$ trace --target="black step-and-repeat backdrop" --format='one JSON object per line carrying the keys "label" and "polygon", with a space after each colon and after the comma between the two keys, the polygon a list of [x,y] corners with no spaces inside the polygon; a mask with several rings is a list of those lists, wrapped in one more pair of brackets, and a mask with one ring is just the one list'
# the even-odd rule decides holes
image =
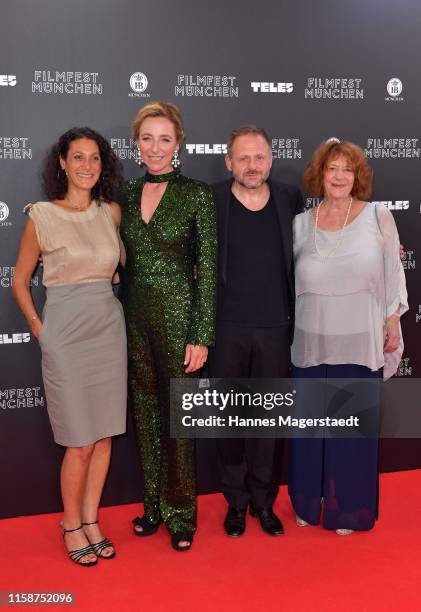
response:
{"label": "black step-and-repeat backdrop", "polygon": [[[59,510],[60,506],[58,476],[62,449],[54,444],[49,426],[40,370],[40,351],[12,297],[11,289],[19,239],[25,223],[22,206],[41,197],[39,172],[46,149],[69,127],[85,124],[105,134],[124,166],[126,178],[139,175],[134,144],[130,138],[130,124],[140,105],[160,98],[178,103],[184,116],[187,138],[182,155],[183,171],[189,176],[211,182],[226,178],[223,156],[229,130],[246,122],[262,125],[271,133],[274,162],[273,176],[300,185],[303,169],[317,143],[330,136],[351,140],[363,146],[375,172],[373,200],[382,201],[393,213],[405,248],[405,264],[411,307],[403,322],[406,348],[397,376],[418,377],[421,373],[421,279],[416,263],[421,225],[421,126],[419,116],[421,50],[419,28],[421,13],[420,0],[355,0],[351,2],[299,0],[224,1],[184,0],[180,2],[135,0],[75,0],[71,2],[13,0],[0,7],[0,387],[0,517]],[[141,483],[130,421],[128,435],[116,440],[111,471],[104,498],[105,503],[124,503],[141,498]],[[381,449],[382,471],[421,467],[420,441],[384,440]],[[201,442],[198,451],[199,490],[204,492],[218,489],[212,442]],[[33,296],[40,309],[45,298],[39,269],[32,279]],[[278,470],[282,478],[280,453]]]}

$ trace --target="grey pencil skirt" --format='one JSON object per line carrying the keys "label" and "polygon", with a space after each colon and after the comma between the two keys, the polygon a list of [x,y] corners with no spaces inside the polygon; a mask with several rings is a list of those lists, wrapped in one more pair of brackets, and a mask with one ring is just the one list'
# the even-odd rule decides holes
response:
{"label": "grey pencil skirt", "polygon": [[51,287],[47,288],[47,299],[43,313],[43,324],[39,340],[42,353],[42,371],[49,416],[55,440],[58,444],[68,447],[77,447],[89,445],[103,438],[124,433],[126,429],[127,382],[127,354],[124,316],[121,304],[113,294],[110,282],[101,281],[80,284]]}

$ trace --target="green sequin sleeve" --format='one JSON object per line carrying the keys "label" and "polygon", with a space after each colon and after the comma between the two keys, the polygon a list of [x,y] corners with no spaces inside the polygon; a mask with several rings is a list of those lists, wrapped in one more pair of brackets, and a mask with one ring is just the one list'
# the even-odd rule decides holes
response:
{"label": "green sequin sleeve", "polygon": [[216,210],[211,189],[203,183],[197,183],[197,205],[195,221],[196,225],[196,267],[197,277],[195,281],[195,290],[191,322],[187,341],[189,344],[213,346],[215,334],[216,288],[217,243]]}

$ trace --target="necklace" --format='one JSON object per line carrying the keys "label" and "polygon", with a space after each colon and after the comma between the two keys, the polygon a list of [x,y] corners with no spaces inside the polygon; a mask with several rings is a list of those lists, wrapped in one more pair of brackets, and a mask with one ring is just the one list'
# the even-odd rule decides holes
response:
{"label": "necklace", "polygon": [[346,216],[344,222],[340,231],[338,239],[334,247],[326,254],[321,253],[318,246],[317,241],[318,220],[319,216],[319,210],[324,203],[324,199],[316,209],[316,217],[314,231],[314,243],[315,249],[318,255],[323,259],[332,258],[337,250],[342,240],[344,229],[347,224],[353,201],[353,197],[350,197],[349,203]]}
{"label": "necklace", "polygon": [[153,175],[148,172],[146,172],[144,177],[145,181],[145,182],[158,183],[167,182],[175,179],[180,175],[180,171],[181,170],[177,169],[176,170],[166,173],[158,175]]}
{"label": "necklace", "polygon": [[89,209],[90,203],[86,207],[82,206],[79,204],[74,203],[67,197],[69,196],[65,196],[64,201],[66,201],[70,207],[76,210],[81,211],[86,211],[88,207]]}

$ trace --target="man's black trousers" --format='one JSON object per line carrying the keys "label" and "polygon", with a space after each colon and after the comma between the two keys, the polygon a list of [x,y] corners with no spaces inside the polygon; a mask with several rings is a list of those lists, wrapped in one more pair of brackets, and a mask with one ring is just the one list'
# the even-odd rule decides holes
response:
{"label": "man's black trousers", "polygon": [[[288,378],[290,371],[290,325],[275,327],[239,327],[225,323],[217,325],[216,341],[215,348],[210,349],[208,359],[209,378]],[[222,491],[230,507],[238,509],[245,509],[250,501],[257,510],[272,507],[278,491],[278,487],[274,480],[274,467],[276,439],[250,439],[217,439],[217,444]]]}

